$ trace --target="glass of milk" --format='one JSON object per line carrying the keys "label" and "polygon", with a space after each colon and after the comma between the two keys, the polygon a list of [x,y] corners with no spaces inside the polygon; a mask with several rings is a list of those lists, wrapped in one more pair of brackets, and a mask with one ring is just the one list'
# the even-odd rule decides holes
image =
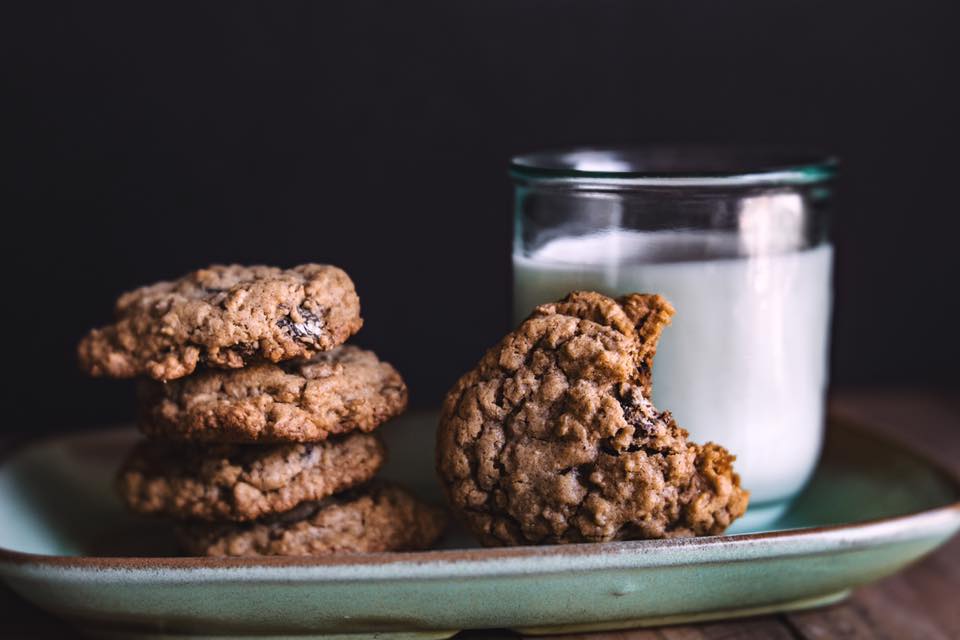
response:
{"label": "glass of milk", "polygon": [[718,442],[735,454],[743,485],[751,491],[751,507],[735,531],[772,527],[809,479],[817,462],[822,442],[830,324],[832,248],[828,234],[835,161],[815,156],[760,149],[685,148],[644,148],[636,149],[578,149],[522,155],[512,160],[511,173],[515,183],[514,314],[518,323],[539,303],[556,300],[573,290],[594,290],[613,295],[635,292],[662,293],[677,311],[660,341],[653,370],[653,401],[660,410],[669,409],[697,443]]}

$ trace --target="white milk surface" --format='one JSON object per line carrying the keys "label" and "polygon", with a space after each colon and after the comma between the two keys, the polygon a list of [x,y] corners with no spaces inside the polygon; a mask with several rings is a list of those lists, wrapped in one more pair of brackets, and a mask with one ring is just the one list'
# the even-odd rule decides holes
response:
{"label": "white milk surface", "polygon": [[611,294],[643,292],[663,294],[677,310],[672,322],[663,333],[654,363],[653,401],[660,410],[670,410],[697,443],[715,441],[737,455],[736,467],[755,507],[792,497],[803,486],[815,467],[822,441],[831,295],[832,249],[829,245],[778,255],[708,259],[696,259],[706,255],[737,255],[729,250],[738,240],[731,234],[652,233],[617,231],[585,236],[560,238],[545,245],[531,256],[514,255],[515,315],[519,323],[535,305],[561,298],[572,290],[585,289]]}

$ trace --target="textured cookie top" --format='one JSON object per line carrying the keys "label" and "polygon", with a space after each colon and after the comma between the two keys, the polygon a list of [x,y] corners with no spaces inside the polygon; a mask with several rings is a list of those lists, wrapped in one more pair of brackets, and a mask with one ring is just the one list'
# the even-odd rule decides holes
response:
{"label": "textured cookie top", "polygon": [[140,385],[141,413],[140,427],[146,434],[168,438],[198,441],[242,442],[320,441],[331,435],[357,430],[370,431],[388,419],[403,412],[407,403],[407,388],[399,373],[389,364],[381,361],[371,352],[347,345],[314,355],[310,360],[256,365],[235,371],[206,370],[186,378],[166,383],[145,381]]}
{"label": "textured cookie top", "polygon": [[216,265],[187,274],[178,280],[157,283],[123,294],[115,304],[115,324],[92,330],[77,346],[80,365],[90,375],[124,378],[145,375],[160,380],[171,380],[191,374],[199,364],[232,370],[257,361],[277,362],[328,350],[342,343],[362,326],[359,303],[352,280],[339,268],[327,265],[308,264],[285,270],[263,266]]}
{"label": "textured cookie top", "polygon": [[129,455],[118,474],[117,491],[130,508],[138,512],[193,519],[246,521],[270,514],[288,511],[304,501],[314,501],[370,480],[385,461],[385,448],[374,435],[352,434],[346,437],[315,444],[289,444],[268,446],[210,445],[203,447],[160,441],[144,441],[137,445]]}
{"label": "textured cookie top", "polygon": [[423,504],[403,489],[390,485],[378,484],[368,487],[337,495],[320,502],[304,504],[290,512],[253,523],[236,525],[196,524],[182,526],[178,531],[181,544],[188,553],[202,556],[321,555],[338,553],[401,551],[427,549],[440,537],[447,520],[439,509]]}
{"label": "textured cookie top", "polygon": [[445,398],[437,439],[437,468],[452,504],[479,539],[488,545],[622,540],[720,533],[745,510],[748,498],[730,464],[734,458],[718,445],[693,445],[668,412],[659,413],[647,399],[652,361],[658,337],[674,311],[661,296],[633,294],[615,300],[592,292],[575,292],[559,303],[541,305],[520,327],[487,352],[476,368],[461,378]]}

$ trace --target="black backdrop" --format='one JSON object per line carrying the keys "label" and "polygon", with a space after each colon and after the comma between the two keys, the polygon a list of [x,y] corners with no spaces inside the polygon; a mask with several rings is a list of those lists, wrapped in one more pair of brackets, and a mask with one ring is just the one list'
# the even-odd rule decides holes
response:
{"label": "black backdrop", "polygon": [[958,378],[957,158],[958,11],[956,2],[700,1],[263,2],[25,2],[5,3],[2,10],[4,152],[10,162],[4,182],[6,288],[3,351],[6,360],[7,430],[64,428],[125,419],[132,415],[130,383],[85,379],[75,371],[73,345],[87,327],[108,321],[114,296],[126,289],[214,262],[334,262],[352,273],[361,295],[367,325],[357,339],[395,363],[409,380],[415,405],[429,405],[509,327],[511,194],[504,163],[513,152],[573,144],[649,142],[799,143],[831,149],[843,158],[843,187],[835,234],[838,247],[833,379],[836,384],[954,384]]}

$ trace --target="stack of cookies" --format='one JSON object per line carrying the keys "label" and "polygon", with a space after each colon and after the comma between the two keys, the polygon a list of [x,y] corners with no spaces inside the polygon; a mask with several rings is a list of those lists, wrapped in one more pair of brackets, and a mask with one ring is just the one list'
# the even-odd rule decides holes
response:
{"label": "stack of cookies", "polygon": [[80,364],[91,376],[143,377],[139,388],[140,428],[149,438],[136,445],[117,477],[120,495],[132,510],[176,518],[182,547],[193,555],[293,555],[421,549],[437,540],[445,522],[441,512],[423,504],[400,487],[373,480],[385,459],[384,446],[373,430],[406,408],[407,389],[399,373],[372,353],[343,343],[361,327],[359,300],[349,276],[334,266],[310,264],[285,270],[269,267],[215,266],[126,293],[116,303],[116,323],[90,332],[78,345]]}

